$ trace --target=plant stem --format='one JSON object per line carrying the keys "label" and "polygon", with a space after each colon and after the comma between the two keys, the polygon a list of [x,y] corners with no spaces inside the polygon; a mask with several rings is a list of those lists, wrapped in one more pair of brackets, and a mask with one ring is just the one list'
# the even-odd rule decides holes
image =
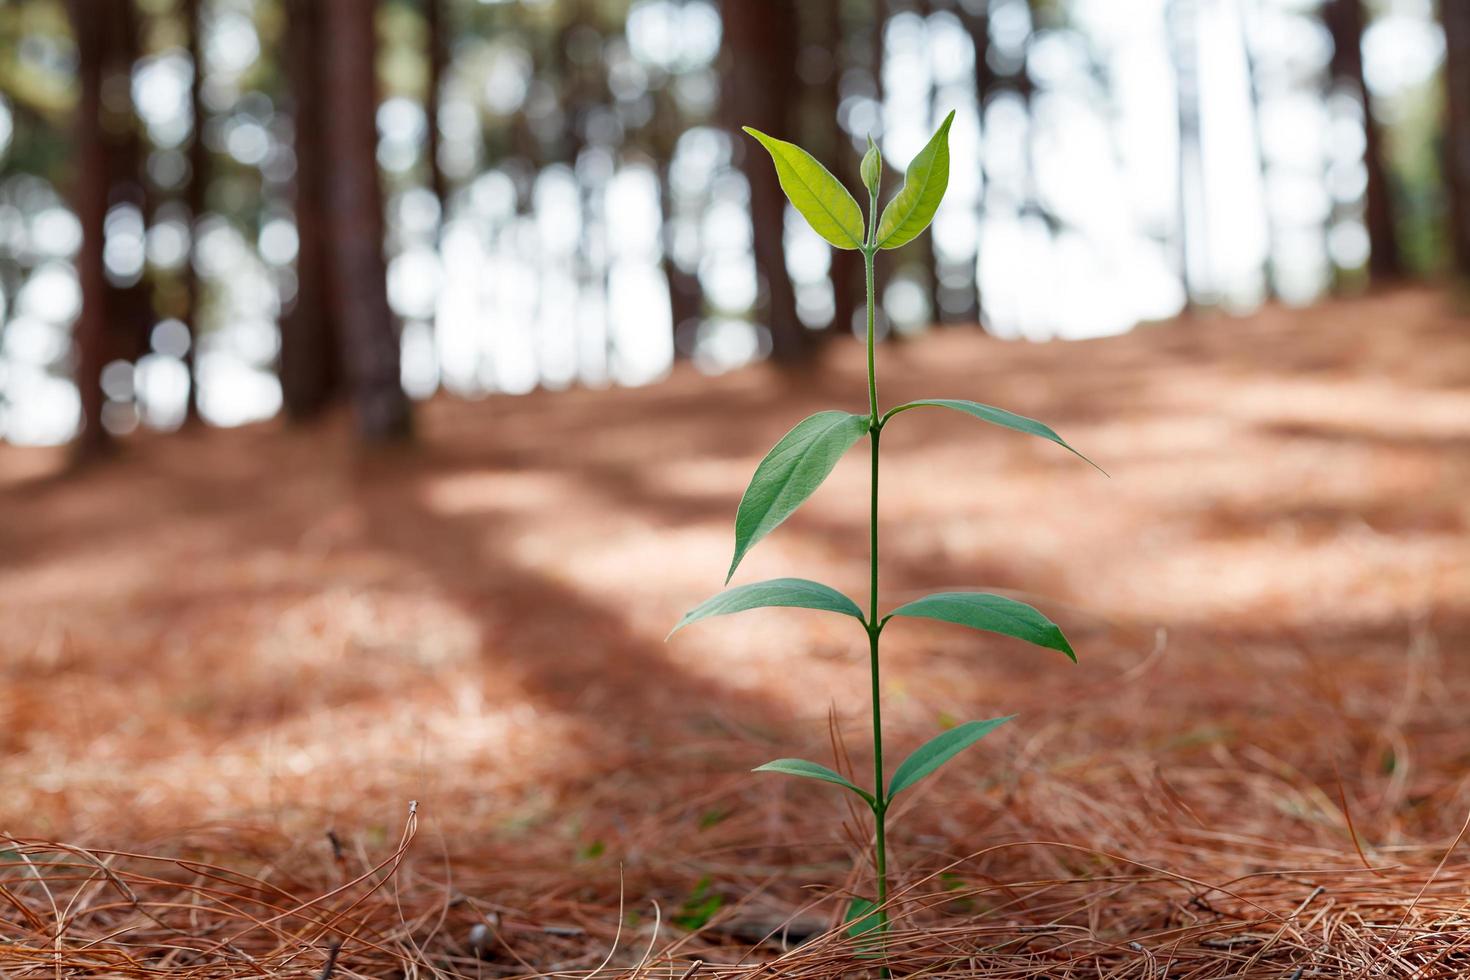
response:
{"label": "plant stem", "polygon": [[[882,425],[878,410],[875,365],[875,309],[873,223],[870,217],[869,244],[863,250],[866,278],[866,305],[867,323],[866,342],[868,385],[871,420],[869,435],[871,446],[870,511],[870,603],[867,630],[869,635],[874,764],[875,872],[877,881],[878,927],[881,936],[887,933],[888,915],[886,907],[888,888],[886,857],[886,812],[888,803],[884,781],[879,648],[882,625],[879,619],[879,539],[878,520],[880,437]],[[870,201],[870,215],[876,210]]]}
{"label": "plant stem", "polygon": [[[881,708],[879,648],[881,628],[878,618],[878,540],[877,517],[879,460],[879,430],[874,428],[871,432],[872,458],[871,473],[870,549],[871,589],[870,621],[869,625],[875,783],[874,798],[874,810],[876,825],[875,848],[875,867],[877,878],[877,902],[881,906],[885,903],[887,895],[887,882],[885,829],[887,801],[884,785],[884,771]],[[883,910],[880,915],[880,927],[886,925],[887,913]]]}
{"label": "plant stem", "polygon": [[875,328],[875,308],[874,255],[870,247],[863,250],[866,279],[866,317],[867,321],[866,342],[868,389],[871,420],[874,434],[882,427],[877,405],[874,338]]}

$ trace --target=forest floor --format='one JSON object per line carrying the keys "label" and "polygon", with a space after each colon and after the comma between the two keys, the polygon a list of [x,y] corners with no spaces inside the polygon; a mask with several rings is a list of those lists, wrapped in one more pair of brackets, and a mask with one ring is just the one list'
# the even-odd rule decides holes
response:
{"label": "forest floor", "polygon": [[[759,457],[797,418],[822,408],[865,408],[860,348],[833,344],[819,373],[792,378],[766,366],[709,379],[684,366],[658,387],[425,403],[417,448],[365,455],[338,421],[307,432],[278,425],[130,437],[117,458],[76,478],[60,473],[60,452],[0,449],[0,833],[0,975],[318,975],[339,939],[338,975],[502,975],[596,970],[678,978],[702,959],[699,976],[843,976],[875,967],[833,925],[848,894],[869,894],[864,822],[833,787],[747,771],[777,755],[833,761],[834,730],[860,782],[870,782],[866,642],[849,619],[789,610],[741,614],[663,638],[682,611],[721,588],[737,499]],[[953,720],[1019,715],[916,792],[892,817],[898,921],[888,954],[898,973],[935,976],[1166,977],[1459,976],[1470,967],[1470,841],[1456,848],[1470,804],[1470,326],[1445,295],[1426,289],[1235,319],[1204,317],[1071,345],[1006,343],[956,328],[880,351],[880,398],[971,397],[1045,420],[1110,472],[1109,480],[1057,447],[941,411],[906,413],[884,432],[883,605],[944,588],[995,587],[1028,598],[1067,629],[1081,662],[958,628],[908,621],[885,632],[885,723],[894,760]],[[864,593],[868,460],[855,451],[800,513],[751,552],[737,582],[791,573]]]}

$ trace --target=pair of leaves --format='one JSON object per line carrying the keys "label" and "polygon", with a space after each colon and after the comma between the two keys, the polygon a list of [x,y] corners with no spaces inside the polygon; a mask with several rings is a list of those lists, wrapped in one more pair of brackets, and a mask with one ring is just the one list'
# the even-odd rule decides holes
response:
{"label": "pair of leaves", "polygon": [[[993,594],[973,592],[950,592],[933,594],[906,604],[893,611],[888,618],[896,616],[937,620],[1020,639],[1038,646],[1062,652],[1075,662],[1075,654],[1061,630],[1035,608],[1013,599]],[[686,613],[670,634],[702,619],[760,608],[782,607],[801,608],[840,613],[864,621],[862,610],[850,598],[824,584],[800,578],[780,578],[739,586],[720,593]]]}
{"label": "pair of leaves", "polygon": [[[1033,607],[993,593],[935,593],[897,608],[890,616],[933,619],[1023,639],[1035,645],[1060,651],[1075,662],[1075,653],[1059,628]],[[704,618],[767,606],[801,607],[842,613],[863,620],[861,610],[850,599],[828,586],[802,579],[778,579],[738,587],[719,594],[688,613],[675,629]],[[964,750],[1014,716],[962,724],[929,740],[900,765],[890,780],[885,801],[927,777]],[[770,771],[832,783],[859,795],[872,809],[879,809],[879,800],[834,770],[809,760],[781,758],[757,767],[756,771]]]}
{"label": "pair of leaves", "polygon": [[[783,191],[816,232],[836,248],[852,250],[865,248],[864,224],[860,207],[847,188],[808,152],[794,144],[770,136],[747,126],[743,130],[760,142],[771,155]],[[874,248],[890,249],[899,247],[917,237],[930,224],[947,188],[950,167],[948,135],[954,116],[952,111],[906,170],[905,185],[884,209],[871,243]],[[875,154],[871,165],[864,157],[864,182],[876,193],[878,160]]]}
{"label": "pair of leaves", "polygon": [[[961,752],[1014,717],[1014,716],[969,722],[939,734],[921,746],[901,764],[890,779],[885,801],[890,801],[899,793],[929,776]],[[869,806],[876,809],[878,804],[873,796],[830,768],[808,760],[783,758],[759,766],[753,772],[774,772],[832,783],[847,789],[863,798]]]}

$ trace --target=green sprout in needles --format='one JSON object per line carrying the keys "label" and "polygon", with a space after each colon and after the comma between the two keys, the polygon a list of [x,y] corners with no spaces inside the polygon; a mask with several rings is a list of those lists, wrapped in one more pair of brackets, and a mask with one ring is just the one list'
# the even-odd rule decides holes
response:
{"label": "green sprout in needles", "polygon": [[870,658],[874,782],[865,789],[828,767],[806,760],[783,758],[757,768],[832,783],[856,794],[874,814],[875,901],[855,899],[848,911],[849,932],[884,934],[888,921],[886,816],[894,798],[1010,719],[1006,717],[965,723],[937,735],[902,762],[885,784],[880,688],[880,638],[894,617],[937,620],[1012,637],[1059,652],[1075,662],[1075,653],[1060,629],[1033,607],[1003,596],[974,592],[949,592],[930,595],[881,614],[879,607],[879,533],[878,529],[880,438],[885,427],[900,414],[923,407],[950,409],[1003,428],[1045,439],[1076,453],[1057,433],[1043,423],[977,402],[955,399],[925,399],[879,410],[874,353],[874,261],[879,252],[911,242],[928,227],[947,189],[950,167],[948,135],[954,116],[952,112],[908,167],[902,189],[877,213],[883,161],[871,138],[859,170],[869,201],[867,221],[855,198],[823,165],[800,147],[746,127],[746,131],[769,152],[785,194],[818,234],[836,248],[861,252],[866,272],[866,341],[868,410],[864,413],[831,410],[816,413],[795,425],[761,461],[737,508],[734,555],[726,577],[727,584],[750,549],[802,506],[854,444],[867,437],[871,453],[869,542],[870,574],[867,613],[849,597],[814,580],[782,578],[732,587],[690,610],[673,631],[703,619],[763,607],[798,607],[849,615],[867,634]]}

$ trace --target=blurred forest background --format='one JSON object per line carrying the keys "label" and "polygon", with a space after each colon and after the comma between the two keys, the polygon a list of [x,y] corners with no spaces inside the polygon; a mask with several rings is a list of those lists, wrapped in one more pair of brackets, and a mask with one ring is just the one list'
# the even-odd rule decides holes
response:
{"label": "blurred forest background", "polygon": [[787,206],[765,161],[732,132],[740,122],[801,142],[855,185],[856,149],[870,133],[901,166],[948,110],[956,109],[952,190],[923,246],[881,265],[882,330],[900,338],[949,324],[1030,340],[1097,337],[1191,310],[1247,311],[1274,298],[1296,305],[1377,283],[1470,271],[1470,8],[1424,0],[530,0],[9,0],[0,6],[0,437],[17,444],[76,443],[84,457],[137,429],[311,417],[338,401],[352,404],[363,437],[384,440],[410,432],[411,403],[445,389],[459,396],[659,381],[680,357],[718,373],[766,356],[799,366],[830,338],[849,335],[862,288],[856,256],[832,252]]}
{"label": "blurred forest background", "polygon": [[[883,433],[883,606],[954,588],[990,588],[1033,601],[1067,631],[1081,662],[1065,666],[942,624],[896,624],[884,635],[884,728],[899,755],[963,719],[1019,714],[895,813],[896,975],[970,977],[1468,976],[1465,707],[1470,697],[1470,155],[1470,0],[608,0],[0,0],[0,868],[0,976],[417,976],[633,975],[708,980],[869,975],[868,953],[841,928],[846,896],[870,894],[868,828],[816,783],[751,776],[752,765],[793,754],[863,773],[869,653],[842,618],[777,609],[664,639],[681,614],[720,588],[738,496],[759,457],[802,415],[863,404],[860,258],[830,249],[785,202],[768,159],[737,123],[801,142],[855,189],[859,148],[872,133],[896,173],[953,108],[951,186],[929,234],[879,258],[881,399],[971,397],[1046,421],[1112,474],[1105,480],[1042,439],[1010,439],[955,412],[907,413]],[[849,453],[816,497],[742,564],[742,577],[800,573],[856,595],[868,588],[869,463]]]}

